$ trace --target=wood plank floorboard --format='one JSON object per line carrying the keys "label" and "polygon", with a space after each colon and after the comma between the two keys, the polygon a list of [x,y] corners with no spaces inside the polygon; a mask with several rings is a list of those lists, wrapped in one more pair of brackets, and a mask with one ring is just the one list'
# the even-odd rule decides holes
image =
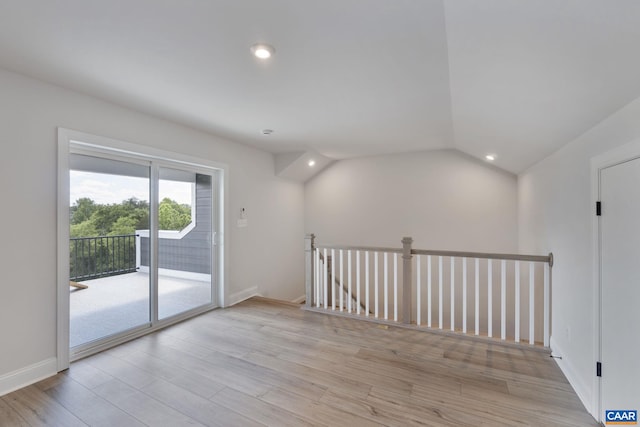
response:
{"label": "wood plank floorboard", "polygon": [[0,398],[0,427],[77,426],[243,426],[481,426],[599,426],[585,409],[554,361],[546,353],[537,350],[372,323],[301,310],[299,306],[258,298],[253,298],[230,308],[213,311],[74,363],[69,370]]}

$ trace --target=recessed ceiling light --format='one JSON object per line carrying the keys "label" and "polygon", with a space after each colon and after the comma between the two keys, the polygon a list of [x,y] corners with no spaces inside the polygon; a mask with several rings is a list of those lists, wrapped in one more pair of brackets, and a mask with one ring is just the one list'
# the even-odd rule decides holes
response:
{"label": "recessed ceiling light", "polygon": [[315,164],[315,160],[312,159],[308,161],[308,165],[309,167],[313,167]]}
{"label": "recessed ceiling light", "polygon": [[274,131],[271,129],[264,129],[261,131],[263,135],[271,135]]}
{"label": "recessed ceiling light", "polygon": [[275,52],[275,50],[271,45],[259,43],[259,44],[252,45],[250,49],[253,55],[260,59],[267,59],[271,57]]}
{"label": "recessed ceiling light", "polygon": [[494,161],[496,157],[495,155],[491,154],[487,154],[485,157],[486,160],[490,161]]}

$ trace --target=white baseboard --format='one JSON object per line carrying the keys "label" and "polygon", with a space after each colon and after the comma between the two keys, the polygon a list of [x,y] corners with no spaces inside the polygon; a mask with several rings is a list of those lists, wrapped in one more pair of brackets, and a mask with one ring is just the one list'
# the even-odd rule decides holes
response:
{"label": "white baseboard", "polygon": [[0,396],[4,395],[54,375],[57,373],[57,359],[53,357],[0,376]]}
{"label": "white baseboard", "polygon": [[554,358],[556,362],[585,407],[588,412],[593,415],[592,402],[593,404],[591,389],[585,385],[581,378],[576,372],[570,360],[559,346],[552,336],[550,340],[550,345],[553,355],[557,355],[562,357],[562,359]]}
{"label": "white baseboard", "polygon": [[237,292],[228,296],[228,300],[224,307],[229,307],[241,302],[254,296],[259,296],[258,288],[259,287],[256,286]]}
{"label": "white baseboard", "polygon": [[306,295],[303,295],[299,297],[291,301],[291,302],[296,304],[300,304],[306,300]]}

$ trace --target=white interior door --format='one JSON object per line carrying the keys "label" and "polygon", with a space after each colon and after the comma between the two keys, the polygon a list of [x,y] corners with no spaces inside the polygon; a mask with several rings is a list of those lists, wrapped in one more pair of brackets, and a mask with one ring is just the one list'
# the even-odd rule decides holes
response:
{"label": "white interior door", "polygon": [[600,175],[600,199],[602,203],[602,215],[600,219],[601,245],[601,357],[602,367],[601,390],[601,418],[604,422],[605,410],[640,410],[640,183],[640,159],[636,159],[602,169]]}

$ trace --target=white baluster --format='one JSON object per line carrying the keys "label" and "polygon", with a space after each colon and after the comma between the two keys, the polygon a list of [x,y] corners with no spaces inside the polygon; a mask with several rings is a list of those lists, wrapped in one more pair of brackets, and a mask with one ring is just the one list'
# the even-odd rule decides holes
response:
{"label": "white baluster", "polygon": [[416,323],[419,327],[421,323],[421,256],[417,254],[417,263],[416,270],[417,274],[416,291],[417,306],[416,313]]}
{"label": "white baluster", "polygon": [[348,313],[352,313],[352,263],[351,250],[347,250],[347,263],[348,261],[347,268],[348,272],[347,273],[348,284],[347,303]]}
{"label": "white baluster", "polygon": [[463,257],[462,260],[462,265],[463,287],[463,309],[462,307],[463,313],[463,333],[467,334],[467,258]]}
{"label": "white baluster", "polygon": [[377,250],[374,254],[374,315],[376,319],[379,317],[379,268],[378,253]]}
{"label": "white baluster", "polygon": [[336,296],[335,288],[336,290],[335,281],[335,266],[336,262],[335,253],[335,249],[331,249],[331,257],[332,261],[331,268],[331,283],[332,305],[332,310],[335,310],[336,303],[336,299],[335,294]]}
{"label": "white baluster", "polygon": [[384,306],[384,319],[388,321],[388,255],[385,251],[383,254],[383,261],[384,267],[383,265],[384,281],[384,294],[383,298]]}
{"label": "white baluster", "polygon": [[479,335],[480,315],[480,309],[479,300],[480,302],[479,293],[479,260],[477,257],[475,260],[475,335]]}
{"label": "white baluster", "polygon": [[506,260],[502,260],[501,263],[501,339],[504,340],[506,339]]}
{"label": "white baluster", "polygon": [[315,248],[317,249],[313,249],[312,258],[313,256],[313,271],[312,296],[312,300],[310,304],[311,307],[313,307],[314,303],[317,299],[317,292],[318,270],[319,267],[318,264],[317,250],[319,249]]}
{"label": "white baluster", "polygon": [[370,308],[370,293],[369,289],[370,285],[369,276],[369,251],[365,251],[365,301],[366,299],[365,305],[365,309],[366,313],[364,314],[368,317],[369,316]]}
{"label": "white baluster", "polygon": [[339,250],[340,260],[340,276],[339,295],[340,311],[342,312],[344,309],[344,300],[343,302],[344,294],[344,275],[343,250],[341,249]]}
{"label": "white baluster", "polygon": [[327,249],[325,248],[324,247],[323,254],[324,259],[323,264],[323,301],[324,309],[328,309],[328,281],[326,267],[328,258],[327,257]]}
{"label": "white baluster", "polygon": [[316,249],[316,263],[318,267],[317,272],[317,278],[315,288],[316,307],[319,308],[320,306],[320,284],[322,267],[320,263],[320,253],[319,249]]}
{"label": "white baluster", "polygon": [[488,301],[487,307],[488,315],[487,323],[488,321],[488,337],[493,337],[492,328],[492,287],[492,259],[487,259],[488,265],[488,295],[487,299]]}
{"label": "white baluster", "polygon": [[520,342],[520,261],[516,261],[515,264],[515,325],[515,342],[518,343]]}
{"label": "white baluster", "polygon": [[451,331],[455,331],[455,258],[451,256],[450,261],[450,327]]}
{"label": "white baluster", "polygon": [[358,315],[360,314],[360,250],[356,251],[356,310]]}
{"label": "white baluster", "polygon": [[394,253],[394,266],[393,264],[394,272],[394,284],[393,282],[394,288],[394,321],[398,322],[398,258],[397,253]]}
{"label": "white baluster", "polygon": [[431,255],[428,255],[427,258],[427,325],[429,328],[432,327],[432,270]]}
{"label": "white baluster", "polygon": [[534,262],[530,262],[529,271],[529,344],[535,344],[535,266]]}
{"label": "white baluster", "polygon": [[439,256],[438,262],[439,270],[439,329],[443,329],[443,261],[442,256]]}

